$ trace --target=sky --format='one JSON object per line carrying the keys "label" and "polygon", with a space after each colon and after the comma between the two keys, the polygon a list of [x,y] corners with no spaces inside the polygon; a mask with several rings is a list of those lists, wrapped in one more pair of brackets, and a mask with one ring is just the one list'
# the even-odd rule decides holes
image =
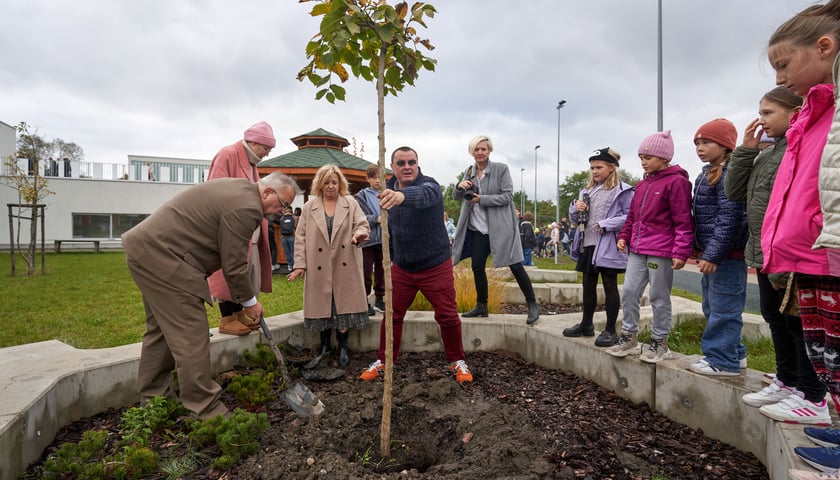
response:
{"label": "sky", "polygon": [[[364,147],[363,158],[376,163],[378,146],[375,84],[353,79],[346,82],[347,102],[315,101],[316,87],[295,78],[306,62],[305,45],[318,31],[318,19],[308,14],[314,4],[292,0],[149,0],[142,2],[91,0],[64,2],[40,0],[4,0],[0,20],[0,120],[13,126],[24,120],[46,139],[59,138],[82,146],[86,162],[127,163],[127,155],[211,159],[220,148],[241,139],[244,130],[261,119],[271,124],[278,142],[270,157],[294,151],[290,138],[322,127]],[[417,149],[422,170],[446,186],[473,160],[466,149],[471,137],[488,134],[495,146],[490,160],[508,163],[516,192],[523,188],[529,199],[553,200],[556,182],[587,168],[591,151],[608,146],[622,154],[621,167],[639,177],[643,173],[636,153],[641,140],[657,130],[657,0],[439,0],[430,2],[439,12],[420,33],[437,48],[426,54],[438,61],[435,72],[426,71],[397,97],[385,97],[386,152],[405,144]],[[760,97],[775,86],[775,75],[766,57],[768,38],[781,23],[814,2],[802,0],[702,0],[663,0],[663,126],[675,137],[675,159],[694,179],[703,167],[694,152],[693,135],[701,124],[721,116],[734,122],[741,137],[748,122],[755,118]],[[558,101],[567,100],[558,112]]]}

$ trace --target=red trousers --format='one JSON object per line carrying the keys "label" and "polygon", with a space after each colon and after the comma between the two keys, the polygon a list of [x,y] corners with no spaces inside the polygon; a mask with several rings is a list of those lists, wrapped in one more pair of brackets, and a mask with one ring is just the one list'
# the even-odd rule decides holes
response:
{"label": "red trousers", "polygon": [[[393,320],[393,332],[394,340],[393,353],[395,364],[399,354],[404,316],[419,290],[433,306],[435,321],[439,324],[446,360],[451,363],[465,358],[462,340],[461,323],[457,310],[452,262],[448,259],[437,266],[420,272],[407,272],[395,264],[391,265]],[[385,362],[385,323],[383,318],[380,333],[379,361]]]}

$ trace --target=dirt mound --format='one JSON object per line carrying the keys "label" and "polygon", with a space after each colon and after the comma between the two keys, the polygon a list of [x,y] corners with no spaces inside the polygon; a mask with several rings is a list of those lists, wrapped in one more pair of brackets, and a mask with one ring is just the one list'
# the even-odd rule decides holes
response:
{"label": "dirt mound", "polygon": [[[291,412],[286,403],[274,402],[261,409],[269,414],[270,426],[261,438],[261,450],[226,473],[206,467],[187,478],[266,479],[449,479],[453,480],[534,479],[767,479],[766,471],[754,456],[705,437],[702,433],[673,422],[643,405],[635,405],[582,378],[533,366],[515,355],[502,352],[480,352],[467,355],[467,361],[475,377],[474,383],[459,385],[447,371],[442,353],[403,353],[395,369],[390,458],[378,457],[383,381],[363,382],[356,377],[376,354],[353,352],[350,366],[342,378],[328,382],[305,382],[327,406],[323,415],[303,418]],[[75,440],[85,428],[104,428],[118,424],[121,411],[112,411],[63,429],[53,445]],[[233,399],[225,397],[230,407]]]}

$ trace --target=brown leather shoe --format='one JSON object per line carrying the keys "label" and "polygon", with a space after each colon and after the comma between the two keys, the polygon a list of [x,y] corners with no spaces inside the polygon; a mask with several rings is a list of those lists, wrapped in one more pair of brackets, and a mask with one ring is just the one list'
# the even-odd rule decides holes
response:
{"label": "brown leather shoe", "polygon": [[241,336],[251,334],[251,329],[239,322],[235,316],[227,316],[221,318],[220,321],[219,332],[224,334]]}
{"label": "brown leather shoe", "polygon": [[251,330],[256,330],[260,328],[260,324],[258,320],[254,320],[249,317],[245,314],[244,310],[240,310],[240,311],[233,313],[237,321]]}

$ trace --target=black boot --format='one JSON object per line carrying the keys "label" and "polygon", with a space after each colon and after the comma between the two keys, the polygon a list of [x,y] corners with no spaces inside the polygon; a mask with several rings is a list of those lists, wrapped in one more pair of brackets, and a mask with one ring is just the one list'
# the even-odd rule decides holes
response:
{"label": "black boot", "polygon": [[614,345],[618,343],[618,336],[614,330],[605,330],[598,336],[594,344],[599,347],[609,347]]}
{"label": "black boot", "polygon": [[569,328],[563,330],[562,334],[566,337],[590,337],[594,336],[594,327],[592,324],[584,325],[583,323],[579,323]]}
{"label": "black boot", "polygon": [[321,343],[320,348],[320,354],[323,355],[331,351],[331,343],[332,329],[327,329],[320,331],[320,339]]}
{"label": "black boot", "polygon": [[527,303],[528,309],[526,324],[531,325],[535,323],[539,320],[539,310],[538,306],[535,301],[530,301]]}
{"label": "black boot", "polygon": [[336,335],[338,343],[339,351],[339,360],[338,358],[339,365],[343,367],[349,365],[349,354],[348,347],[349,331],[341,332],[336,329]]}
{"label": "black boot", "polygon": [[479,317],[488,317],[488,311],[486,303],[477,303],[473,309],[468,312],[462,314],[461,316],[466,318]]}

